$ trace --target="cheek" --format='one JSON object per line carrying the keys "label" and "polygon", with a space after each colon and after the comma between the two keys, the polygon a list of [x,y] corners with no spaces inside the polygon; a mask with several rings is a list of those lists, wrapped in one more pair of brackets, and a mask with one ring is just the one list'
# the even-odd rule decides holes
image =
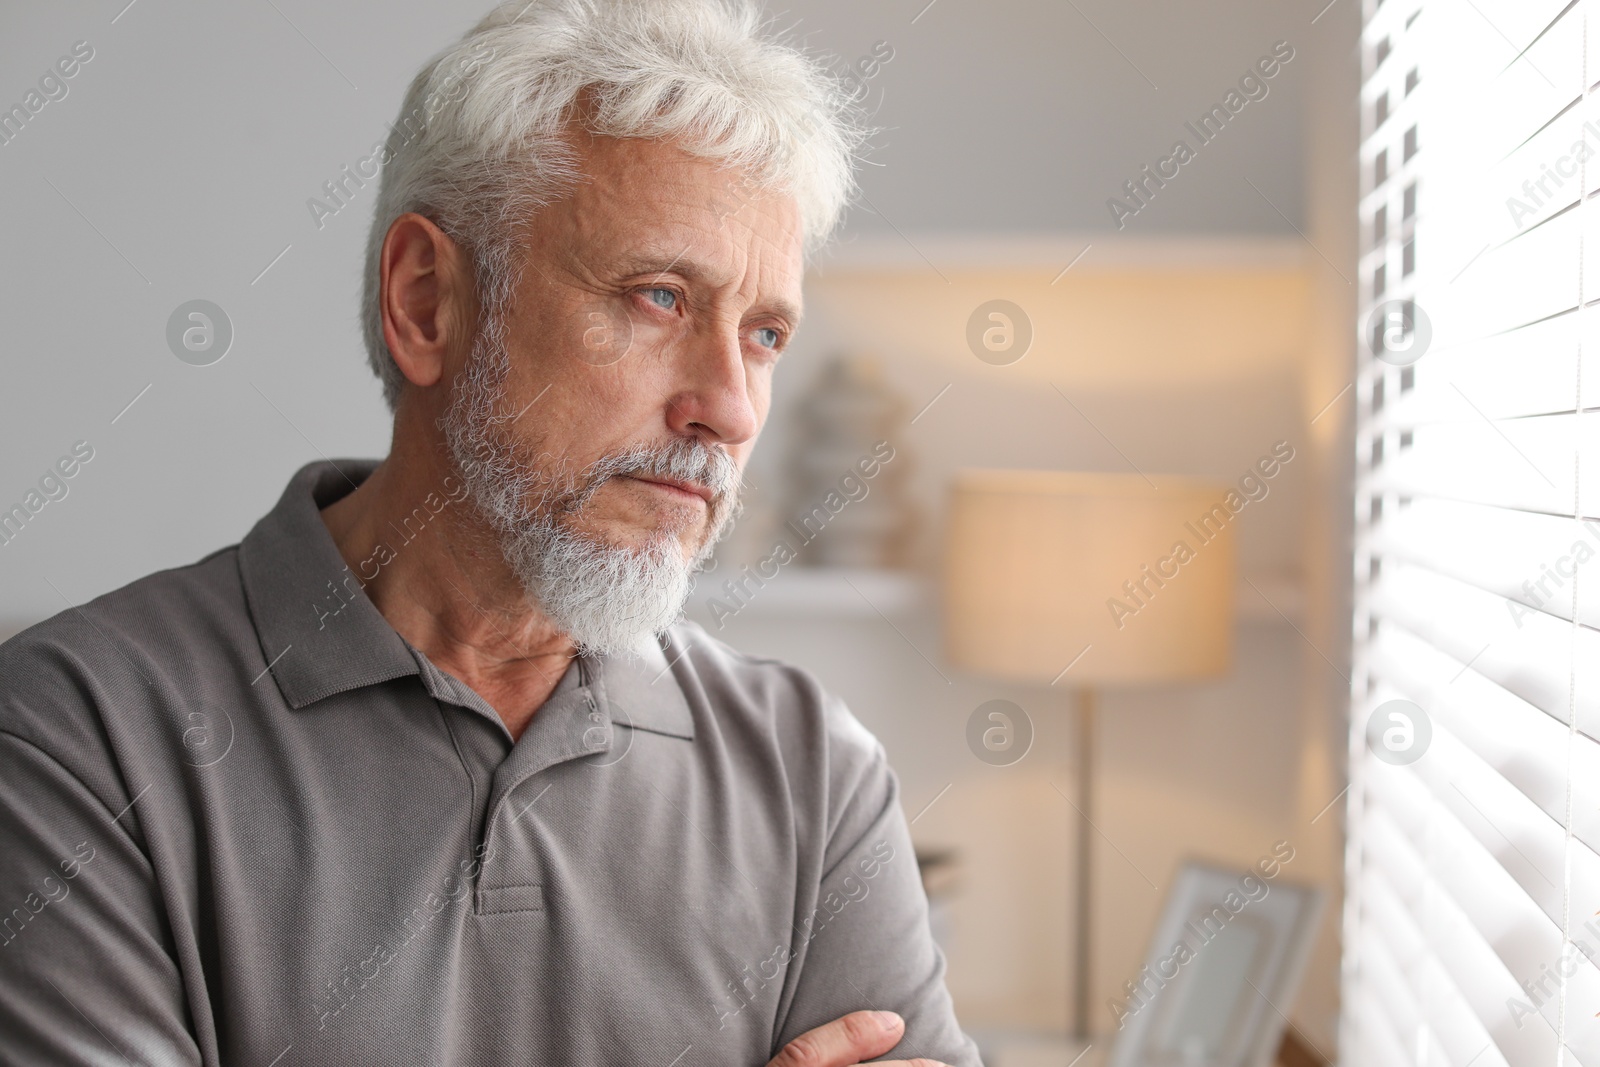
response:
{"label": "cheek", "polygon": [[773,382],[775,366],[769,364],[765,367],[757,366],[750,370],[748,376],[748,394],[751,405],[757,417],[758,426],[764,426],[771,409]]}
{"label": "cheek", "polygon": [[630,360],[638,343],[649,341],[641,335],[627,297],[619,294],[601,294],[549,279],[549,267],[530,267],[527,281],[516,297],[508,342],[517,361],[546,382],[580,376],[589,369],[612,367]]}
{"label": "cheek", "polygon": [[581,366],[608,368],[632,361],[659,347],[662,342],[659,331],[633,314],[626,299],[589,297],[582,301],[578,310],[569,319],[574,325],[557,336],[570,332],[563,345],[567,358]]}

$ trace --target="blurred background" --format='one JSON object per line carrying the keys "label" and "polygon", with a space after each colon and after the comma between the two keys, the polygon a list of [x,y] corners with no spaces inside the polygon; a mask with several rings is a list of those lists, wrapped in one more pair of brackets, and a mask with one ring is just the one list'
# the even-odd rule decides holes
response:
{"label": "blurred background", "polygon": [[[1287,842],[1281,878],[1325,891],[1301,984],[1282,1008],[1301,1054],[1329,1061],[1336,1046],[1349,654],[1361,7],[1353,0],[773,1],[772,18],[858,80],[877,127],[844,234],[807,276],[807,324],[779,368],[773,413],[749,471],[748,512],[694,592],[689,614],[726,642],[811,668],[883,742],[898,772],[962,1023],[995,1051],[1067,1035],[1085,1001],[1089,1034],[1112,1034],[1185,859],[1246,870]],[[0,311],[7,332],[0,498],[18,496],[80,439],[95,458],[0,554],[0,633],[11,632],[156,569],[186,564],[240,538],[310,459],[383,454],[390,427],[356,327],[361,260],[376,184],[325,193],[385,133],[414,71],[486,10],[472,2],[114,0],[0,7],[0,102],[8,104],[79,40],[93,47],[63,99],[52,100],[0,149],[0,191],[8,207]],[[1052,680],[950,650],[977,615],[952,616],[952,482],[963,467],[1106,472],[1156,487],[1198,483],[1213,503],[1254,471],[1262,487],[1232,519],[1195,626],[1167,636],[1164,657],[1210,641],[1196,677],[1098,677],[1094,650]],[[169,315],[196,298],[217,304],[234,329],[227,357],[202,368],[175,359],[166,337]],[[826,494],[879,441],[894,456],[834,508]],[[820,504],[828,514],[793,562],[759,568]],[[1114,560],[1090,576],[1103,597],[1135,606]],[[1093,773],[1089,868],[1079,838],[1084,767]],[[1080,898],[1089,901],[1087,986],[1079,984]],[[1080,701],[1093,689],[1095,730],[1084,748]],[[978,595],[1003,579],[967,575]],[[1193,157],[1164,164],[1181,138]],[[1150,610],[1187,595],[1174,584]],[[1004,723],[979,709],[1005,700]]]}

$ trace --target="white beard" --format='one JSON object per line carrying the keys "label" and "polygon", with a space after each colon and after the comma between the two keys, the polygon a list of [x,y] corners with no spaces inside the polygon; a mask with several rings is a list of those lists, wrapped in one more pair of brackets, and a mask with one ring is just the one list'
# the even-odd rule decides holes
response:
{"label": "white beard", "polygon": [[[729,455],[696,439],[680,438],[663,447],[639,446],[605,456],[575,475],[566,460],[550,460],[501,429],[518,416],[501,411],[510,365],[500,325],[492,314],[476,339],[468,361],[456,382],[448,409],[440,421],[455,466],[477,511],[489,525],[502,553],[530,600],[585,653],[606,654],[633,650],[676,622],[692,589],[692,581],[743,508],[738,498],[739,471]],[[693,558],[685,561],[682,545],[672,530],[662,530],[638,548],[619,546],[580,531],[575,518],[608,479],[625,473],[695,481],[712,490],[708,537]],[[538,458],[550,461],[541,470]]]}

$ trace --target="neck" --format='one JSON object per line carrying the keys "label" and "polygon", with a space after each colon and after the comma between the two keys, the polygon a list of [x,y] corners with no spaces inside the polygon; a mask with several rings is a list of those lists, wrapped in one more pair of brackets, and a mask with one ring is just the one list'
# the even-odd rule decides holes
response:
{"label": "neck", "polygon": [[445,448],[407,446],[406,442],[428,439],[397,424],[391,453],[357,489],[321,511],[322,518],[345,561],[385,620],[434,664],[463,681],[493,706],[515,740],[559,682],[575,652],[574,643],[529,599],[466,495],[465,483],[445,460]]}

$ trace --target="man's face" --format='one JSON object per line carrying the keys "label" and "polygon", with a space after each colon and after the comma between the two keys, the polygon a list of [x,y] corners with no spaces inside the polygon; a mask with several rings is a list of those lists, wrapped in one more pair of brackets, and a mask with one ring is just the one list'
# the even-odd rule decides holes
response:
{"label": "man's face", "polygon": [[[606,570],[614,609],[659,617],[677,594],[737,511],[738,481],[768,411],[774,363],[798,324],[802,265],[802,225],[793,199],[775,192],[757,194],[741,185],[740,176],[659,141],[574,136],[582,181],[532,218],[521,279],[497,338],[480,333],[444,419],[453,455],[525,585],[561,623],[563,599],[595,601],[603,592],[593,576],[557,572]],[[661,603],[660,610],[627,606],[629,584]]]}
{"label": "man's face", "polygon": [[[739,176],[659,141],[577,136],[581,181],[566,198],[536,213],[527,245],[524,274],[505,328],[511,368],[505,399],[512,414],[532,404],[509,430],[517,439],[580,470],[602,457],[635,446],[660,446],[695,437],[743,470],[768,411],[774,362],[797,325],[801,295],[801,230],[793,200],[773,194],[756,197],[740,187]],[[622,476],[607,480],[575,517],[578,529],[616,545],[638,546],[661,530],[671,530],[691,557],[712,532],[713,502],[657,482]]]}

